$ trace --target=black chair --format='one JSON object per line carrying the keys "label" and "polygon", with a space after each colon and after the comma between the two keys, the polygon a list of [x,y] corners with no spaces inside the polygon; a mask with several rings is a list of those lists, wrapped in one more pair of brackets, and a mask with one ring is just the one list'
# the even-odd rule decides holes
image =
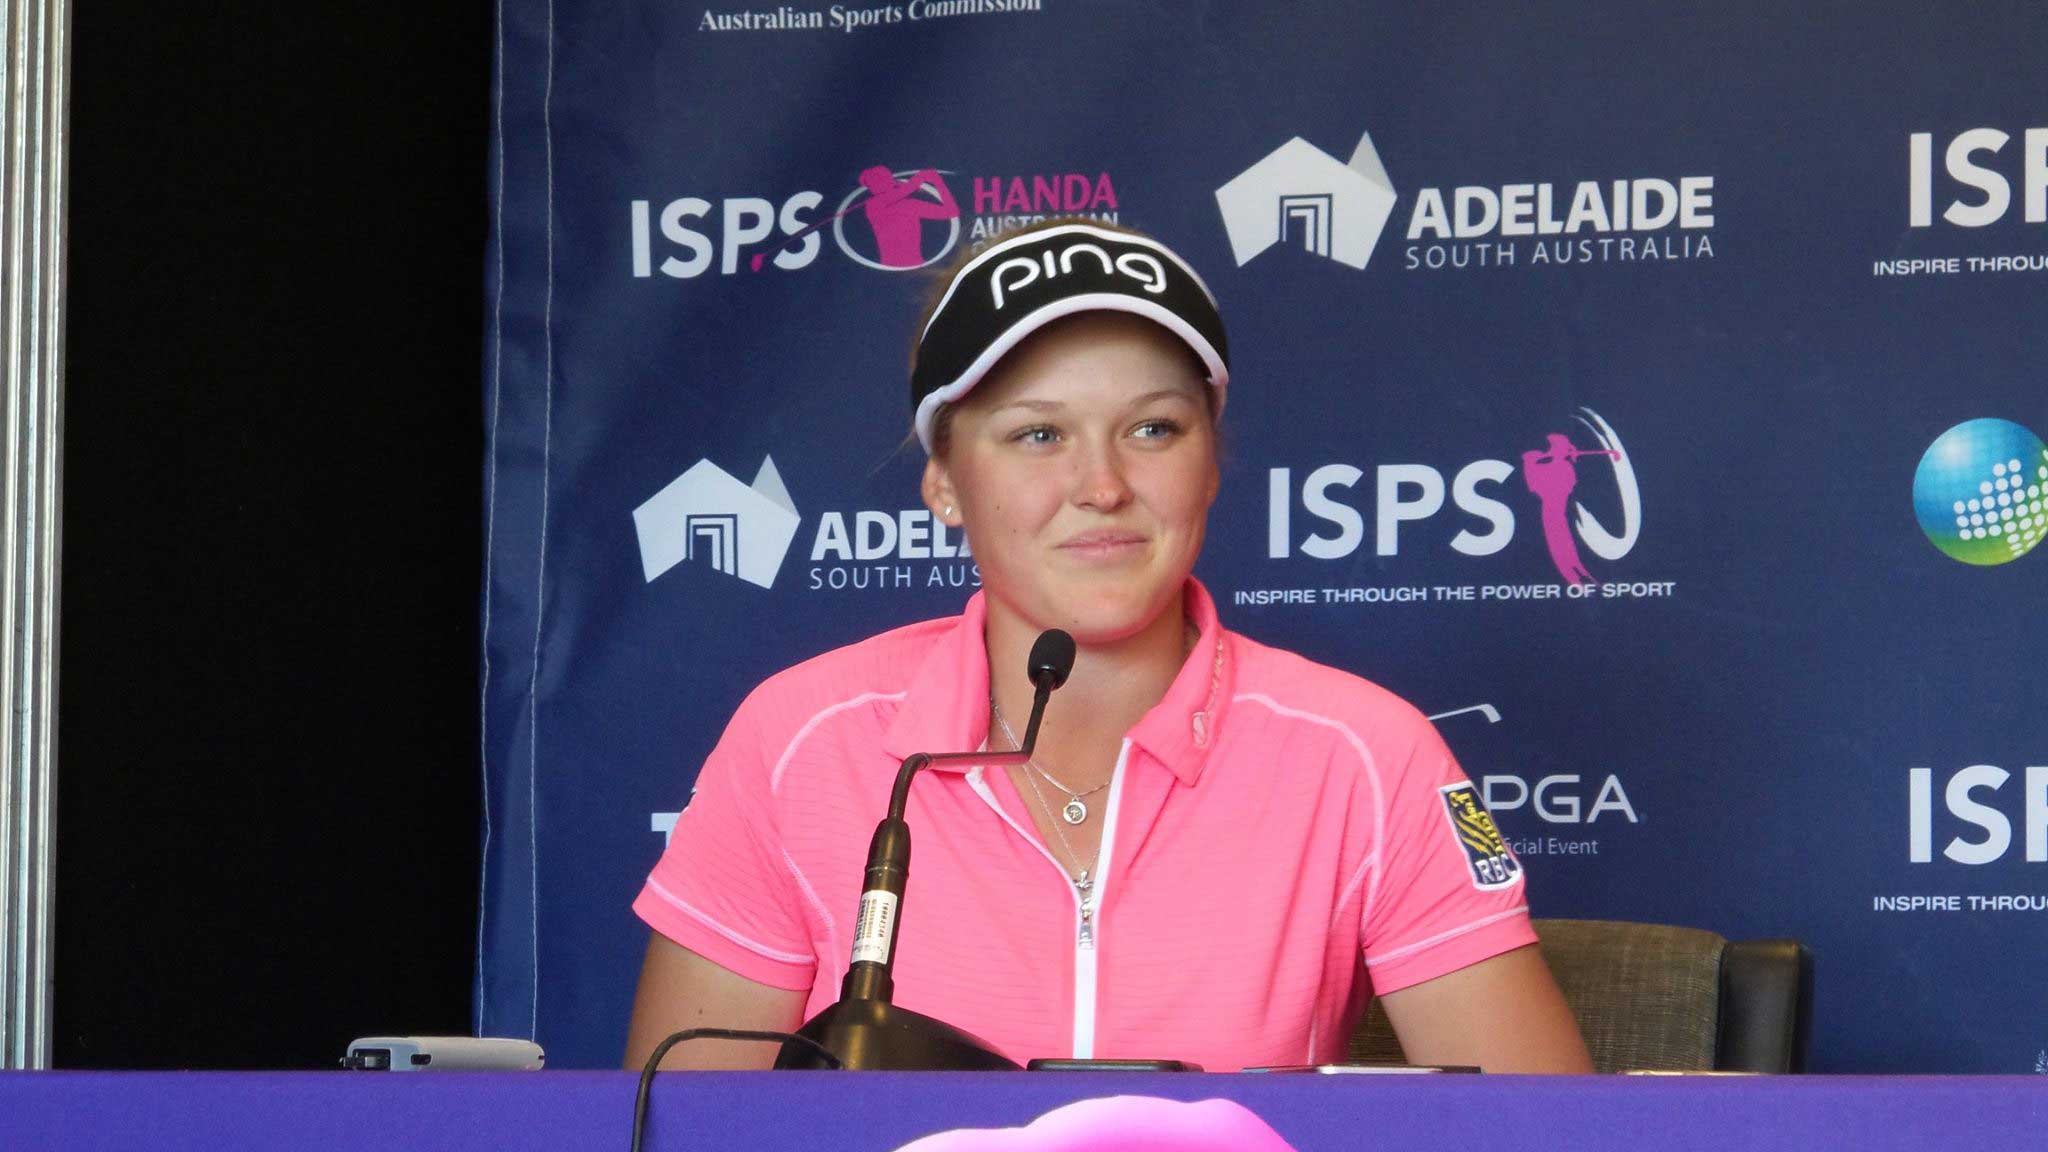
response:
{"label": "black chair", "polygon": [[[1649,1070],[1793,1073],[1805,1070],[1810,1022],[1811,953],[1797,941],[1781,939],[1734,941],[1698,929],[1626,922],[1541,919],[1533,921],[1545,957],[1579,1023],[1597,1071]],[[1382,1007],[1375,998],[1351,1039],[1350,1058],[1364,1063],[1406,1062]]]}

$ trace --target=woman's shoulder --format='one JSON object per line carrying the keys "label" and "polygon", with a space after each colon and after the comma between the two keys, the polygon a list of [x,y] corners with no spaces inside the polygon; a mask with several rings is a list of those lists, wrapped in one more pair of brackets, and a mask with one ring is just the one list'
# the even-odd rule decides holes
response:
{"label": "woman's shoulder", "polygon": [[1436,739],[1435,728],[1418,707],[1396,693],[1358,673],[1310,659],[1291,650],[1266,644],[1237,633],[1230,634],[1239,656],[1239,669],[1232,688],[1236,702],[1256,704],[1282,717],[1337,726],[1368,742],[1394,741],[1404,743]]}
{"label": "woman's shoulder", "polygon": [[899,699],[935,646],[958,626],[959,616],[926,620],[891,629],[815,655],[768,676],[748,695],[740,711],[771,727],[796,727],[825,710],[870,700]]}

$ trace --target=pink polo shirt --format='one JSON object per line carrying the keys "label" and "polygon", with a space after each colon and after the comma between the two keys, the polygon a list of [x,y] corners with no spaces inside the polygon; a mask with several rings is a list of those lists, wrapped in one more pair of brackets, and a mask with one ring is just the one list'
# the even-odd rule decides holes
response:
{"label": "pink polo shirt", "polygon": [[[1001,768],[927,769],[912,786],[907,813],[913,848],[895,958],[895,1002],[973,1032],[1019,1063],[1038,1056],[1187,1059],[1213,1070],[1340,1060],[1365,999],[1416,984],[1536,940],[1528,921],[1521,870],[1435,729],[1409,704],[1367,681],[1222,629],[1209,594],[1191,579],[1185,606],[1201,637],[1167,694],[1126,736],[1106,802],[1093,923],[1084,927],[1075,891]],[[807,991],[806,1018],[834,1001],[847,967],[866,849],[903,756],[979,747],[987,733],[984,601],[977,593],[961,616],[910,625],[817,657],[768,679],[744,701],[701,771],[695,793],[633,908],[654,929],[685,948],[760,984]]]}

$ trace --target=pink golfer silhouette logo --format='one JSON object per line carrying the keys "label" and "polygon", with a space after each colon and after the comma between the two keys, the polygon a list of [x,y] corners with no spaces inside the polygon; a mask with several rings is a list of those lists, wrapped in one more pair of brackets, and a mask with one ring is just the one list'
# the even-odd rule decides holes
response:
{"label": "pink golfer silhouette logo", "polygon": [[[845,197],[833,213],[782,239],[774,248],[754,254],[750,260],[750,271],[759,272],[774,253],[793,250],[813,234],[829,226],[840,249],[858,264],[879,270],[900,271],[929,266],[944,258],[958,241],[960,209],[939,169],[929,168],[892,173],[886,166],[875,165],[861,172],[858,186]],[[856,248],[847,235],[845,219],[857,212],[865,220],[875,254],[872,258]],[[926,221],[948,221],[949,229],[944,242],[930,256],[925,255]]]}
{"label": "pink golfer silhouette logo", "polygon": [[959,1129],[921,1138],[899,1148],[896,1152],[1292,1152],[1296,1151],[1260,1118],[1233,1100],[1215,1099],[1189,1103],[1148,1097],[1121,1096],[1080,1101],[1049,1112],[1021,1128]]}
{"label": "pink golfer silhouette logo", "polygon": [[[1549,556],[1563,579],[1576,585],[1595,582],[1581,557],[1577,544],[1581,538],[1596,555],[1609,560],[1619,559],[1633,547],[1640,530],[1640,499],[1632,466],[1616,432],[1592,409],[1584,409],[1576,418],[1591,431],[1601,447],[1597,449],[1580,449],[1563,433],[1548,433],[1546,448],[1522,453],[1523,475],[1526,486],[1540,501],[1542,527]],[[1584,505],[1570,502],[1579,479],[1575,462],[1587,456],[1611,460],[1623,513],[1623,530],[1619,535],[1608,532]]]}
{"label": "pink golfer silhouette logo", "polygon": [[[960,208],[940,171],[932,168],[894,172],[880,164],[861,171],[859,185],[846,197],[830,220],[836,241],[848,257],[865,266],[881,270],[900,271],[928,266],[944,258],[956,244],[960,230]],[[848,235],[847,219],[857,215],[866,226],[852,228],[856,236],[864,231],[871,238],[872,256],[861,250],[866,246]],[[944,221],[949,225],[943,241],[933,246],[927,242],[937,237],[925,226],[932,221]]]}
{"label": "pink golfer silhouette logo", "polygon": [[1575,461],[1582,456],[1591,455],[1615,458],[1619,454],[1609,451],[1587,451],[1576,448],[1564,434],[1550,433],[1547,449],[1522,453],[1524,479],[1529,489],[1541,502],[1541,521],[1550,558],[1564,580],[1574,583],[1591,583],[1594,579],[1583,563],[1566,518],[1566,508],[1577,481]]}

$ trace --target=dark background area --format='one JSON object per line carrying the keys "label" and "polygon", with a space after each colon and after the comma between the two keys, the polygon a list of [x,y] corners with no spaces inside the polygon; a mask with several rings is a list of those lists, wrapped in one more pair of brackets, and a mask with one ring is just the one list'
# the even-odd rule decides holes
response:
{"label": "dark background area", "polygon": [[479,368],[493,24],[490,5],[169,5],[119,0],[73,9],[54,1049],[57,1067],[333,1067],[351,1037],[376,1033],[467,1032],[476,930],[478,560],[481,553]]}

